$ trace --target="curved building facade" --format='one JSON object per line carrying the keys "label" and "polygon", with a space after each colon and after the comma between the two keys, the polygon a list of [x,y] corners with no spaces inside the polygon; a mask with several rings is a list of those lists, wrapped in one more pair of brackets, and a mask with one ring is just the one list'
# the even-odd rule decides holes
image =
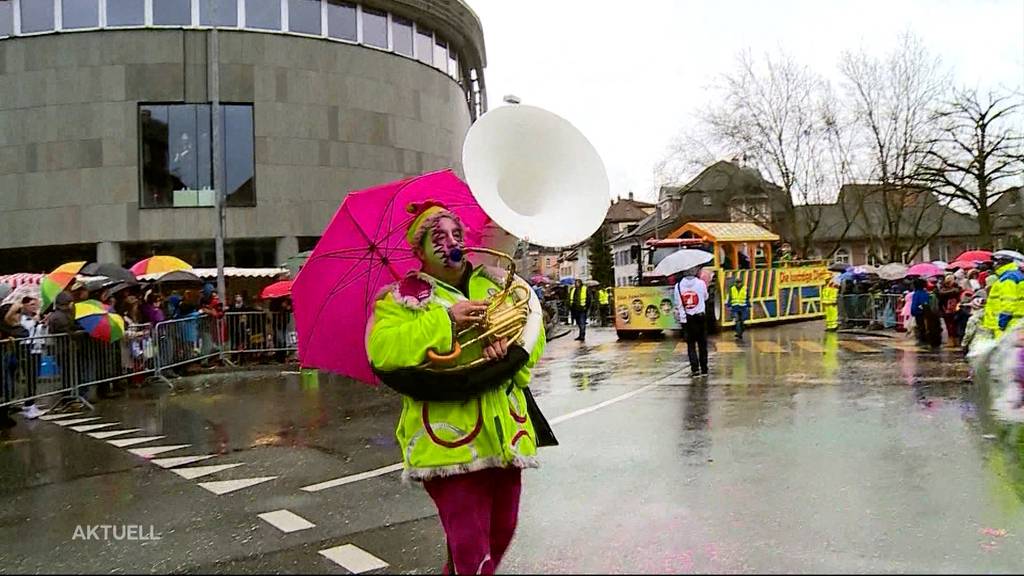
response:
{"label": "curved building facade", "polygon": [[[268,266],[313,245],[347,191],[450,166],[461,171],[461,145],[471,121],[484,110],[484,44],[479,20],[462,0],[367,0],[361,4],[330,0],[0,0],[0,272],[41,271],[72,259],[131,262],[154,253],[176,254],[197,265],[212,265],[215,216],[212,187],[211,83],[217,82],[222,109],[223,174],[226,193],[226,259],[230,266]],[[217,22],[217,52],[209,44],[213,22]]]}

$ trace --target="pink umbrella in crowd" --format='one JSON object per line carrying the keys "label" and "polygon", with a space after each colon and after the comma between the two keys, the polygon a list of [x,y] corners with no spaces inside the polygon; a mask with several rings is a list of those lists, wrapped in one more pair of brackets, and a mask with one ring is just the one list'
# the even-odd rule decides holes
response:
{"label": "pink umbrella in crowd", "polygon": [[292,289],[300,361],[302,365],[344,375],[369,383],[377,383],[365,352],[365,330],[376,297],[381,288],[399,279],[420,265],[406,239],[406,231],[415,216],[407,210],[409,204],[432,200],[442,203],[459,216],[466,228],[466,245],[478,245],[489,219],[472,196],[468,187],[448,169],[351,193],[346,197],[295,280]]}
{"label": "pink umbrella in crowd", "polygon": [[944,269],[932,263],[925,262],[914,265],[909,268],[906,273],[906,276],[916,276],[926,278],[944,275]]}

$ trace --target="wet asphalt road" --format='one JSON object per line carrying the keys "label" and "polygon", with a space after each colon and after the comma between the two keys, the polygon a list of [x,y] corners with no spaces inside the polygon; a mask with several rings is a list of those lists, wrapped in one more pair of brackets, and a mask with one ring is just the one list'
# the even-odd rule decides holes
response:
{"label": "wet asphalt road", "polygon": [[[1024,568],[1024,470],[1021,427],[990,417],[987,390],[964,383],[968,369],[954,350],[922,351],[902,340],[824,333],[819,322],[753,330],[739,346],[728,337],[717,340],[708,380],[691,381],[682,341],[617,342],[611,330],[591,330],[587,345],[564,338],[551,342],[532,386],[562,445],[541,450],[543,468],[526,473],[520,529],[501,569],[505,573],[872,572],[1018,572]],[[440,569],[444,539],[431,503],[418,486],[403,485],[395,471],[310,492],[301,488],[389,466],[400,459],[392,434],[400,403],[391,392],[322,376],[318,386],[304,386],[297,375],[268,371],[180,380],[173,394],[155,385],[129,391],[123,399],[100,401],[91,421],[60,427],[59,420],[26,422],[0,434],[0,572],[56,572],[347,573],[318,552],[350,543],[388,564],[388,572],[431,573]],[[160,540],[102,541],[75,538],[76,526],[137,524]],[[152,458],[210,456],[201,461],[164,468],[127,450],[182,445]],[[257,515],[285,509],[315,526],[286,534]],[[207,475],[187,480],[173,471],[197,466],[222,466]],[[200,486],[227,489],[226,480],[263,480],[221,495]],[[146,436],[165,436],[127,448],[107,441]],[[100,439],[86,434],[137,428],[136,432]],[[80,432],[70,426],[113,425]]]}

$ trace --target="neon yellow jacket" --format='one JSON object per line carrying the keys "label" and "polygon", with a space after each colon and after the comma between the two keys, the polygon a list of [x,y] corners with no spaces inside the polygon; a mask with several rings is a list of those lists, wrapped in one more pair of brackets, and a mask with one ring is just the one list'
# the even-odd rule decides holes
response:
{"label": "neon yellow jacket", "polygon": [[821,288],[821,303],[824,305],[836,305],[838,300],[838,288],[826,285]]}
{"label": "neon yellow jacket", "polygon": [[729,306],[745,306],[749,305],[748,291],[745,285],[738,287],[734,285],[729,288]]}
{"label": "neon yellow jacket", "polygon": [[[460,402],[418,401],[403,394],[403,409],[396,430],[396,437],[403,456],[406,479],[423,480],[495,467],[533,467],[537,466],[534,428],[527,411],[523,388],[529,385],[531,369],[542,354],[544,347],[543,317],[539,301],[532,290],[527,290],[530,295],[530,314],[521,344],[529,354],[528,362],[507,382],[497,384],[476,398]],[[383,372],[416,367],[425,360],[427,350],[433,348],[442,353],[452,350],[453,328],[447,309],[456,302],[467,299],[454,287],[421,273],[412,275],[389,287],[376,302],[367,339],[367,354],[374,369]],[[504,270],[473,269],[469,284],[469,299],[481,300],[500,290]],[[460,361],[469,361],[482,355],[482,346],[464,348]]]}
{"label": "neon yellow jacket", "polygon": [[[597,290],[598,301],[599,305],[609,305],[609,297],[607,291],[603,289]],[[582,295],[580,299],[583,299]]]}
{"label": "neon yellow jacket", "polygon": [[994,271],[998,278],[989,290],[982,322],[983,326],[998,336],[1004,331],[1011,321],[1024,317],[1024,275],[1020,271],[1016,263],[1007,263]]}

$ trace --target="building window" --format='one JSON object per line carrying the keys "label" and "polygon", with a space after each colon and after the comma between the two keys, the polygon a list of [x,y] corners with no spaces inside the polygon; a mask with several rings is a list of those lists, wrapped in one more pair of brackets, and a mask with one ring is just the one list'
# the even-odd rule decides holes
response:
{"label": "building window", "polygon": [[448,62],[448,74],[457,81],[461,79],[458,62],[458,56],[452,47],[449,47]]}
{"label": "building window", "polygon": [[416,43],[416,47],[417,59],[425,64],[432,65],[433,49],[434,44],[432,32],[421,27],[417,26]]}
{"label": "building window", "polygon": [[437,38],[434,45],[433,65],[442,72],[447,72],[447,65],[448,61],[447,54],[448,52],[446,43]]}
{"label": "building window", "polygon": [[13,34],[13,0],[0,0],[0,37],[9,36]]}
{"label": "building window", "polygon": [[413,25],[411,21],[397,16],[392,16],[392,28],[393,48],[396,53],[411,57],[413,56]]}
{"label": "building window", "polygon": [[[204,26],[211,26],[215,24],[219,26],[236,27],[238,23],[238,5],[236,0],[200,0],[200,24]],[[216,14],[213,13],[215,8]]]}
{"label": "building window", "polygon": [[289,8],[289,30],[295,32],[316,35],[321,35],[321,8],[319,0],[288,0]]}
{"label": "building window", "polygon": [[54,29],[54,4],[53,0],[22,0],[20,4],[21,28],[21,33],[29,33],[47,31]]}
{"label": "building window", "polygon": [[357,40],[357,12],[354,5],[336,0],[328,0],[327,7],[328,13],[327,17],[328,21],[328,35],[331,37],[356,42]]}
{"label": "building window", "polygon": [[112,27],[121,26],[127,26],[144,25],[145,21],[145,4],[144,0],[106,0],[107,4],[107,11],[106,15],[107,25]]}
{"label": "building window", "polygon": [[[140,205],[145,208],[212,206],[214,201],[212,186],[212,159],[210,106],[206,104],[176,104],[172,105],[140,105],[140,118],[142,181]],[[223,105],[222,110],[224,158],[224,175],[228,206],[249,206],[255,204],[254,183],[252,105]]]}
{"label": "building window", "polygon": [[833,257],[834,262],[840,264],[850,264],[850,252],[844,248],[839,248],[835,253]]}
{"label": "building window", "polygon": [[367,9],[365,7],[362,12],[363,16],[362,22],[363,26],[363,43],[372,46],[380,48],[388,48],[387,30],[387,16],[385,12]]}
{"label": "building window", "polygon": [[281,8],[279,0],[246,0],[245,6],[246,26],[259,29],[277,30],[281,30]]}
{"label": "building window", "polygon": [[62,29],[91,28],[95,28],[99,26],[99,7],[98,0],[63,0],[62,5]]}
{"label": "building window", "polygon": [[191,24],[191,5],[190,0],[158,0],[153,2],[153,25],[179,26]]}

